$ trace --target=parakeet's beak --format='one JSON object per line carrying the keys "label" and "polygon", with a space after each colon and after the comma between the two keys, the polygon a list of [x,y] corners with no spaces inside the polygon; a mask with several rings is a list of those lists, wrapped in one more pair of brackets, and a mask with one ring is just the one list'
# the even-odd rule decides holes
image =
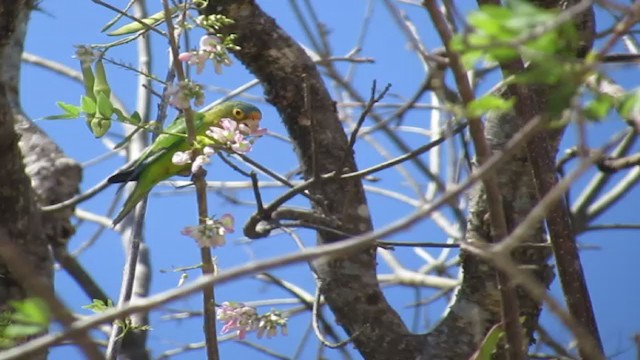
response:
{"label": "parakeet's beak", "polygon": [[247,117],[249,118],[248,119],[256,121],[260,121],[262,117],[261,112],[260,111],[256,111],[249,113]]}

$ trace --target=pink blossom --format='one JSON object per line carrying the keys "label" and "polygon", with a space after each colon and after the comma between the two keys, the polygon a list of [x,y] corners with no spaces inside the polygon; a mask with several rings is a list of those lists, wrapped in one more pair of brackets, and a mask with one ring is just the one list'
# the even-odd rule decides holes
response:
{"label": "pink blossom", "polygon": [[[211,162],[210,157],[211,155],[215,154],[215,150],[211,146],[207,146],[203,149],[203,153],[201,155],[197,156],[192,165],[191,170],[192,174],[196,172],[206,164],[208,164]],[[180,166],[188,164],[192,162],[192,150],[186,151],[178,151],[172,155],[172,163]]]}
{"label": "pink blossom", "polygon": [[255,330],[258,322],[257,312],[255,308],[247,306],[243,303],[225,302],[217,308],[216,315],[217,319],[224,323],[221,333],[223,334],[235,330],[237,333],[237,337],[241,340],[245,338],[247,332]]}
{"label": "pink blossom", "polygon": [[176,151],[172,156],[172,163],[179,166],[184,165],[185,165],[191,162],[191,155],[192,157],[191,151]]}
{"label": "pink blossom", "polygon": [[183,62],[187,62],[189,65],[196,66],[196,73],[201,74],[204,69],[206,62],[209,58],[208,54],[204,53],[196,52],[186,52],[179,54],[178,59]]}
{"label": "pink blossom", "polygon": [[223,227],[227,233],[233,233],[234,231],[234,219],[232,215],[227,213],[227,214],[222,215],[218,221]]}
{"label": "pink blossom", "polygon": [[247,140],[245,140],[244,136],[238,132],[235,136],[234,141],[231,146],[232,150],[239,153],[245,153],[250,151],[252,147],[251,143]]}
{"label": "pink blossom", "polygon": [[219,38],[213,35],[206,35],[201,37],[198,50],[180,53],[178,57],[179,61],[187,62],[189,65],[196,66],[196,71],[199,75],[203,71],[206,63],[209,59],[213,62],[215,71],[217,74],[221,74],[222,65],[230,65],[231,61],[226,53],[226,51]]}
{"label": "pink blossom", "polygon": [[193,173],[195,173],[200,169],[204,167],[204,165],[210,163],[211,161],[209,157],[203,154],[202,155],[198,155],[192,164],[191,171]]}
{"label": "pink blossom", "polygon": [[219,121],[220,127],[211,126],[206,133],[207,135],[223,144],[233,143],[235,139],[235,135],[237,130],[237,123],[229,118],[224,118]]}
{"label": "pink blossom", "polygon": [[245,136],[260,137],[266,134],[268,130],[265,128],[260,128],[253,130],[248,126],[244,124],[240,124],[239,127],[239,132]]}
{"label": "pink blossom", "polygon": [[195,106],[201,106],[204,102],[204,94],[200,85],[187,80],[174,85],[175,84],[170,84],[167,88],[165,95],[169,103],[175,107],[181,109],[185,109],[189,107],[192,98]]}
{"label": "pink blossom", "polygon": [[200,224],[196,226],[186,226],[181,232],[180,234],[193,238],[200,247],[217,247],[225,245],[225,233],[233,233],[233,224],[234,222],[233,217],[229,214],[225,214],[218,221],[214,218],[207,218],[204,224]]}
{"label": "pink blossom", "polygon": [[277,335],[278,328],[280,328],[280,333],[284,336],[288,334],[287,325],[287,318],[281,312],[274,310],[268,312],[262,315],[258,315],[257,310],[253,307],[248,306],[243,303],[229,302],[225,302],[219,306],[216,312],[217,319],[224,323],[221,332],[223,334],[232,331],[236,331],[237,338],[241,340],[245,338],[247,333],[251,331],[257,331],[257,337],[260,338],[266,334],[267,339]]}
{"label": "pink blossom", "polygon": [[211,156],[215,154],[215,150],[214,148],[209,146],[205,146],[203,150],[203,154],[207,156]]}
{"label": "pink blossom", "polygon": [[219,38],[218,37],[214,35],[209,34],[201,37],[199,44],[200,48],[201,49],[199,50],[212,52],[219,51],[221,46],[221,42]]}
{"label": "pink blossom", "polygon": [[243,135],[257,137],[264,135],[268,130],[264,128],[259,128],[260,122],[259,120],[246,120],[241,122],[239,126],[239,130]]}
{"label": "pink blossom", "polygon": [[[251,150],[254,139],[249,139],[245,136],[256,138],[266,132],[266,129],[257,129],[257,124],[249,125],[243,123],[239,124],[231,119],[222,118],[217,126],[212,126],[206,133],[207,136],[220,143],[220,145],[227,147],[236,152],[241,153],[245,153]],[[256,131],[252,130],[250,126],[254,126],[257,130]]]}

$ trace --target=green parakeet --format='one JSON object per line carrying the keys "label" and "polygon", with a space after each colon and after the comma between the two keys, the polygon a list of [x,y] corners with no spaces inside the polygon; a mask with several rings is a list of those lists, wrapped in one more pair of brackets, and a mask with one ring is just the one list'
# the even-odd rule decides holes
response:
{"label": "green parakeet", "polygon": [[[122,209],[113,220],[113,225],[118,224],[144,197],[157,183],[175,175],[186,175],[191,173],[191,164],[176,165],[172,159],[176,152],[184,152],[190,150],[186,135],[186,126],[184,117],[180,116],[169,125],[153,144],[144,150],[138,159],[127,169],[115,174],[108,179],[108,183],[123,183],[136,180],[136,185],[125,202]],[[220,120],[226,118],[233,120],[238,124],[243,124],[252,130],[257,130],[262,115],[259,109],[252,105],[238,101],[229,101],[218,105],[204,113],[195,113],[194,120],[197,136],[206,136],[211,140],[216,141],[206,134],[210,127],[221,127]],[[171,134],[182,134],[182,136]]]}

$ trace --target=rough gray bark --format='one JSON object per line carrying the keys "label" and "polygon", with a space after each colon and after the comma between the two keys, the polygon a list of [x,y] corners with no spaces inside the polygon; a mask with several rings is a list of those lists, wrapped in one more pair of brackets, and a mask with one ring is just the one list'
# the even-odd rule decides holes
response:
{"label": "rough gray bark", "polygon": [[[336,317],[336,321],[350,335],[355,346],[365,359],[468,359],[491,326],[500,322],[500,296],[493,267],[473,256],[462,253],[463,282],[453,303],[441,322],[430,333],[419,335],[410,333],[397,314],[384,298],[376,279],[375,250],[371,249],[345,258],[314,262],[321,292]],[[242,48],[235,54],[263,84],[268,101],[277,108],[296,147],[306,178],[336,170],[342,164],[348,172],[356,167],[333,103],[313,63],[300,46],[251,0],[209,2],[206,12],[222,14],[235,20],[235,24],[224,30],[238,35],[237,44]],[[361,183],[357,180],[328,180],[315,183],[310,192],[316,198],[313,208],[316,213],[334,220],[341,232],[355,234],[371,231],[371,224]],[[524,148],[497,172],[509,228],[513,229],[537,203],[537,195],[526,153]],[[467,240],[490,240],[485,191],[479,186],[471,195]],[[509,115],[487,119],[485,134],[493,150],[500,150],[526,120]],[[525,248],[513,255],[520,263],[531,265],[535,276],[547,285],[554,274],[547,264],[548,250]],[[525,324],[530,336],[540,311],[540,304],[521,293],[521,312],[526,318]],[[318,242],[325,243],[339,241],[345,238],[326,231],[318,231]],[[544,242],[542,225],[532,231],[528,243]],[[537,108],[542,110],[546,98],[551,93],[546,89],[536,93]],[[551,143],[557,144],[560,132],[549,135]],[[586,26],[581,31],[591,31]],[[342,163],[345,153],[347,162]]]}
{"label": "rough gray bark", "polygon": [[[28,262],[32,264],[39,277],[52,288],[52,263],[46,240],[43,234],[40,213],[31,186],[31,182],[25,171],[22,153],[18,145],[19,137],[14,128],[14,100],[12,96],[13,84],[11,76],[4,75],[0,80],[0,235],[6,238],[0,240],[10,242],[20,250]],[[1,2],[0,7],[0,49],[3,59],[13,51],[13,37],[21,26],[25,24],[30,10],[33,5],[32,1],[17,1],[13,2]],[[29,296],[24,287],[24,281],[16,277],[0,258],[0,310],[4,311],[9,309],[8,302]],[[0,61],[0,74],[11,74],[17,80],[17,73],[4,61]],[[35,359],[46,359],[46,353],[41,353]]]}
{"label": "rough gray bark", "polygon": [[[21,14],[16,23],[16,28],[10,39],[8,46],[2,57],[3,67],[2,75],[7,89],[7,94],[14,117],[16,130],[21,136],[19,145],[24,157],[27,175],[31,178],[32,186],[35,191],[37,201],[40,206],[56,204],[72,197],[79,192],[79,186],[82,175],[82,169],[76,161],[66,156],[62,150],[34,123],[22,111],[19,98],[21,57],[24,47],[24,43],[30,10]],[[73,214],[74,208],[70,207],[60,211],[43,213],[43,232],[51,245],[65,245],[67,241],[75,230],[68,220]]]}
{"label": "rough gray bark", "polygon": [[[38,207],[60,202],[69,198],[78,192],[81,175],[81,167],[76,162],[66,156],[56,144],[24,114],[21,108],[19,98],[21,56],[30,13],[34,5],[32,1],[3,2],[0,8],[0,22],[5,26],[0,34],[4,40],[2,44],[2,54],[0,60],[1,88],[0,111],[2,115],[0,122],[1,160],[0,173],[0,226],[8,233],[10,238],[28,258],[26,261],[33,265],[39,276],[53,288],[53,273],[49,245],[64,246],[74,231],[69,219],[73,212],[73,208],[54,213],[41,213]],[[21,298],[26,295],[23,288],[24,280],[16,281],[2,265],[2,284],[0,288],[0,302],[4,310],[7,301]],[[46,358],[45,352],[37,358]]]}

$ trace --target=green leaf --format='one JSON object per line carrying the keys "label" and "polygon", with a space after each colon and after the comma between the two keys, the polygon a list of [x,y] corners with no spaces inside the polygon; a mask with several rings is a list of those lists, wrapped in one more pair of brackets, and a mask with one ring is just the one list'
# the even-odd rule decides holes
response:
{"label": "green leaf", "polygon": [[113,107],[113,113],[116,114],[117,120],[123,122],[128,122],[129,120],[125,115],[119,108]]}
{"label": "green leaf", "polygon": [[[107,34],[107,35],[112,36],[117,36],[135,33],[149,28],[136,21],[134,21],[123,26]],[[160,11],[140,21],[150,26],[153,26],[161,22],[165,19],[164,11]],[[169,10],[170,12],[170,16],[173,16],[180,7],[174,7]]]}
{"label": "green leaf", "polygon": [[65,103],[60,101],[55,103],[64,111],[64,114],[54,115],[44,117],[41,119],[48,120],[72,119],[78,118],[81,112],[81,108],[77,106]]}
{"label": "green leaf", "polygon": [[579,85],[569,79],[564,83],[558,84],[558,86],[553,87],[552,91],[553,95],[548,100],[546,106],[546,110],[552,118],[556,117],[562,114],[562,112],[571,106],[571,103],[577,94],[579,89]]}
{"label": "green leaf", "polygon": [[640,120],[640,89],[634,89],[623,96],[622,100],[618,108],[619,113],[625,120],[632,121],[636,121]]}
{"label": "green leaf", "polygon": [[85,96],[81,96],[81,110],[86,114],[95,114],[96,112],[96,104],[94,100],[89,97]]}
{"label": "green leaf", "polygon": [[55,103],[68,115],[72,115],[75,117],[79,117],[79,116],[81,112],[81,108],[77,106],[76,106],[59,101]]}
{"label": "green leaf", "polygon": [[97,95],[97,112],[102,118],[104,120],[110,119],[113,112],[113,106],[110,100],[104,92],[102,92]]}
{"label": "green leaf", "polygon": [[508,20],[513,16],[511,11],[509,9],[499,6],[491,5],[481,6],[479,11],[472,12],[468,17],[468,21],[476,30],[486,35],[491,35],[506,40],[513,37],[514,35],[505,32],[505,28],[502,26],[504,22]]}
{"label": "green leaf", "polygon": [[108,30],[117,22],[124,16],[121,14],[124,13],[128,12],[131,7],[134,3],[134,1],[130,1],[124,9],[122,9],[122,12],[117,14],[113,19],[106,23],[100,31],[100,32],[104,32]]}
{"label": "green leaf", "polygon": [[598,93],[592,101],[588,102],[584,108],[584,113],[587,118],[591,120],[598,121],[603,119],[607,116],[614,104],[615,100],[612,96],[605,94]]}
{"label": "green leaf", "polygon": [[12,313],[7,313],[5,319],[3,319],[3,324],[6,324],[2,332],[2,336],[6,338],[17,338],[34,335],[46,331],[50,321],[50,312],[46,303],[42,300],[38,298],[27,298],[20,301],[15,301],[9,302],[15,311]]}
{"label": "green leaf", "polygon": [[92,303],[87,305],[82,306],[83,309],[86,309],[90,310],[95,313],[101,313],[113,307],[113,303],[111,299],[107,299],[107,301],[105,302],[101,300],[97,299],[93,299]]}
{"label": "green leaf", "polygon": [[61,114],[59,115],[55,115],[47,116],[39,119],[46,120],[64,120],[75,119],[79,116],[75,116],[68,114]]}
{"label": "green leaf", "polygon": [[121,148],[128,144],[131,139],[141,130],[145,128],[143,127],[138,127],[132,131],[122,140],[115,145],[113,150],[116,150]]}
{"label": "green leaf", "polygon": [[93,44],[91,45],[94,47],[100,48],[104,48],[108,49],[114,47],[132,42],[138,38],[138,35],[133,35],[125,37],[124,37],[117,40],[109,43]]}
{"label": "green leaf", "polygon": [[571,54],[578,42],[577,33],[573,25],[569,23],[559,25],[542,34],[533,34],[532,31],[555,20],[557,15],[556,11],[536,7],[527,1],[519,0],[507,1],[507,6],[483,5],[479,10],[471,12],[466,18],[474,31],[464,34],[463,40],[455,40],[452,44],[457,51],[461,52],[464,64],[468,68],[473,67],[472,63],[484,57],[502,62],[512,60],[521,57],[525,60],[541,68],[548,69],[556,67],[555,63],[549,61],[550,55]]}
{"label": "green leaf", "polygon": [[500,113],[505,112],[511,110],[515,102],[515,97],[507,100],[495,95],[486,95],[470,102],[467,106],[467,113],[469,117],[478,117],[482,116],[491,111]]}
{"label": "green leaf", "polygon": [[23,324],[16,323],[8,325],[4,331],[3,335],[9,338],[17,338],[34,335],[44,332],[46,330],[46,326],[39,325],[35,324]]}
{"label": "green leaf", "polygon": [[50,319],[50,313],[47,304],[42,300],[38,298],[28,298],[21,301],[14,301],[10,303],[16,311],[12,316],[12,319],[16,321],[20,321],[43,326],[48,326]]}
{"label": "green leaf", "polygon": [[141,123],[142,121],[140,114],[136,111],[134,111],[129,118],[129,122],[135,125],[137,125]]}
{"label": "green leaf", "polygon": [[504,334],[504,330],[501,324],[498,324],[493,326],[489,332],[485,337],[479,348],[476,352],[471,358],[471,360],[491,360],[492,356],[491,356],[495,350],[501,338]]}

